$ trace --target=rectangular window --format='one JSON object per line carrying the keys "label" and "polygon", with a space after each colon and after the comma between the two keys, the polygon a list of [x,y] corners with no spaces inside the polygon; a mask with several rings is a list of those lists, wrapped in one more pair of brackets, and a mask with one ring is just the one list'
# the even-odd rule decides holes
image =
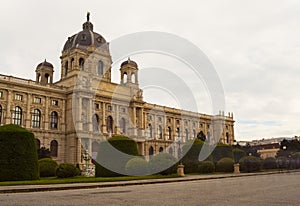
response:
{"label": "rectangular window", "polygon": [[22,97],[24,97],[20,94],[16,94],[15,96],[15,100],[22,101]]}
{"label": "rectangular window", "polygon": [[37,97],[34,97],[34,103],[36,103],[40,104],[41,102],[41,98]]}
{"label": "rectangular window", "polygon": [[3,98],[3,93],[4,92],[0,91],[0,98]]}
{"label": "rectangular window", "polygon": [[121,110],[122,113],[125,113],[126,111],[126,109],[122,107]]}
{"label": "rectangular window", "polygon": [[109,112],[110,111],[112,111],[112,106],[110,104],[108,107]]}
{"label": "rectangular window", "polygon": [[54,106],[58,106],[58,100],[52,100],[52,105]]}

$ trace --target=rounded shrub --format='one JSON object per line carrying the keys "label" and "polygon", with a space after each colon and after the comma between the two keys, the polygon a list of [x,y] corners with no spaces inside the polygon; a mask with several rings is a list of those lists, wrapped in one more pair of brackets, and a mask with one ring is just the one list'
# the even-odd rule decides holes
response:
{"label": "rounded shrub", "polygon": [[199,155],[199,154],[203,146],[204,142],[198,139],[196,139],[196,140],[192,142],[188,142],[184,145],[182,149],[184,157],[182,158],[182,162],[185,167],[184,168],[185,173],[197,173],[198,171],[199,159],[198,161]]}
{"label": "rounded shrub", "polygon": [[51,177],[56,176],[56,170],[58,166],[57,162],[53,160],[50,158],[43,158],[38,161],[39,165],[40,178],[41,177]]}
{"label": "rounded shrub", "polygon": [[38,159],[36,145],[35,141],[34,134],[23,128],[17,125],[9,124],[0,127],[0,181],[30,180],[34,180],[39,178],[38,165]]}
{"label": "rounded shrub", "polygon": [[115,136],[110,138],[106,141],[100,143],[98,152],[96,168],[95,177],[109,177],[122,176],[126,174],[125,167],[127,162],[133,157],[129,155],[139,156],[136,142],[128,137],[122,136]]}
{"label": "rounded shrub", "polygon": [[59,178],[63,178],[74,177],[80,175],[80,171],[74,164],[70,163],[62,163],[58,165],[56,172],[56,176]]}
{"label": "rounded shrub", "polygon": [[300,167],[300,152],[296,152],[292,154],[291,162],[292,160],[291,164],[291,168],[295,169],[299,169]]}
{"label": "rounded shrub", "polygon": [[228,145],[224,144],[221,144],[221,143],[217,145],[212,153],[213,158],[213,162],[216,163],[223,158],[228,158],[232,159],[234,158],[233,156],[232,147]]}
{"label": "rounded shrub", "polygon": [[150,159],[149,164],[149,168],[151,173],[154,174],[158,174],[167,175],[172,174],[177,172],[177,168],[178,164],[175,163],[177,163],[177,159],[173,156],[171,154],[165,153],[160,153]]}
{"label": "rounded shrub", "polygon": [[286,157],[282,156],[277,158],[277,162],[278,168],[283,169],[288,167],[288,161]]}
{"label": "rounded shrub", "polygon": [[233,170],[234,160],[231,158],[223,158],[219,160],[216,165],[216,171],[219,172],[233,172]]}
{"label": "rounded shrub", "polygon": [[213,162],[211,161],[203,161],[199,163],[198,167],[198,171],[201,173],[213,173],[215,170],[215,166]]}
{"label": "rounded shrub", "polygon": [[237,148],[236,148],[232,150],[233,154],[233,155],[235,162],[239,162],[239,160],[245,156],[246,156],[246,152],[244,150]]}
{"label": "rounded shrub", "polygon": [[138,176],[142,175],[146,175],[149,174],[149,170],[148,163],[146,160],[136,157],[138,158],[133,158],[127,162],[126,167],[125,165],[125,170],[128,175]]}
{"label": "rounded shrub", "polygon": [[246,156],[241,159],[240,159],[239,163],[240,165],[241,171],[247,172],[251,172],[260,171],[261,167],[261,159],[257,157],[253,156]]}
{"label": "rounded shrub", "polygon": [[269,169],[275,169],[277,168],[277,164],[276,159],[272,157],[269,157],[263,160],[263,168],[268,170]]}

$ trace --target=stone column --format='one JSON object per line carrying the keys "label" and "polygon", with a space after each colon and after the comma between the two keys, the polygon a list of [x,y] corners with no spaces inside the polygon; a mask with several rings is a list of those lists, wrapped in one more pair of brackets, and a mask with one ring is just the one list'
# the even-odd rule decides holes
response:
{"label": "stone column", "polygon": [[120,134],[120,130],[119,117],[119,105],[116,105],[115,118],[116,116],[115,121],[115,128],[117,128],[113,131],[117,134]]}
{"label": "stone column", "polygon": [[6,111],[5,124],[10,124],[12,121],[11,117],[11,113],[10,109],[11,105],[12,92],[13,91],[9,90],[7,92],[7,99],[6,103],[7,103]]}
{"label": "stone column", "polygon": [[102,104],[102,131],[103,135],[105,133],[107,133],[106,126],[106,105],[104,101]]}
{"label": "stone column", "polygon": [[88,127],[90,132],[94,131],[93,130],[92,120],[93,116],[92,111],[93,105],[93,101],[91,98],[89,101],[88,107],[90,108],[87,108],[87,113],[88,125],[89,125]]}
{"label": "stone column", "polygon": [[29,92],[27,95],[27,106],[26,110],[27,110],[26,114],[25,125],[26,128],[31,128],[31,117],[30,119],[31,115],[31,107],[30,109],[31,103],[31,95]]}
{"label": "stone column", "polygon": [[49,114],[50,114],[49,109],[50,105],[49,101],[49,97],[47,95],[46,97],[45,103],[45,107],[44,122],[44,129],[48,130],[49,128],[49,117],[50,119]]}
{"label": "stone column", "polygon": [[133,106],[133,115],[132,113],[133,119],[132,117],[133,125],[133,135],[136,136],[137,134],[137,130],[136,126],[137,128],[136,119],[136,108],[137,107]]}
{"label": "stone column", "polygon": [[79,97],[79,95],[77,95],[78,99],[78,110],[76,122],[78,122],[77,126],[76,126],[79,131],[82,131],[83,126],[82,123],[82,97]]}

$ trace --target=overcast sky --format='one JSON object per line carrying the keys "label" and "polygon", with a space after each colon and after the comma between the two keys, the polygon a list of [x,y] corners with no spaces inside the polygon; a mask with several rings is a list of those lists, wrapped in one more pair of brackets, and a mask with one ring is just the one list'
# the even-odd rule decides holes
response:
{"label": "overcast sky", "polygon": [[[64,44],[68,37],[80,31],[87,11],[91,11],[91,20],[94,25],[94,30],[104,36],[107,41],[111,41],[123,35],[143,31],[159,31],[175,34],[192,42],[203,51],[214,65],[223,85],[226,99],[226,112],[233,112],[235,120],[235,132],[237,140],[245,140],[300,135],[300,97],[299,93],[300,67],[300,1],[296,0],[218,0],[203,1],[197,0],[189,1],[159,0],[146,1],[138,0],[123,1],[109,0],[85,1],[19,1],[11,0],[2,2],[0,9],[0,73],[12,75],[29,79],[34,79],[36,65],[46,58],[55,66],[55,81],[60,78],[60,61],[59,57]],[[144,92],[146,100],[162,104],[173,100],[164,100],[154,95],[150,89]],[[149,67],[146,60],[155,59],[155,55],[150,57],[148,54],[144,63],[142,58],[137,56],[140,67]],[[200,108],[201,112],[211,113],[210,109]],[[162,68],[169,65],[163,61],[159,58]],[[116,74],[114,78],[117,82],[118,68],[113,68]]]}

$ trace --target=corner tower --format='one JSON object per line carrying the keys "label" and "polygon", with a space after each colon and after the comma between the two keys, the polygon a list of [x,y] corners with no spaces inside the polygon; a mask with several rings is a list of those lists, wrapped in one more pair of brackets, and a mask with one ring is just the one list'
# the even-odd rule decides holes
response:
{"label": "corner tower", "polygon": [[75,34],[68,38],[63,48],[61,57],[61,82],[66,82],[67,85],[70,85],[72,77],[77,78],[78,74],[88,75],[93,77],[100,78],[106,81],[111,82],[111,66],[112,62],[109,50],[109,46],[105,39],[99,34],[94,31],[94,27],[90,20],[90,15],[88,12],[87,17],[87,21],[83,24],[82,29],[79,33]]}
{"label": "corner tower", "polygon": [[120,70],[121,78],[121,84],[124,85],[133,87],[137,87],[138,89],[138,67],[137,63],[133,61],[129,58],[128,59],[128,60],[122,63],[121,66]]}
{"label": "corner tower", "polygon": [[43,85],[50,84],[54,83],[53,82],[53,65],[50,63],[46,61],[46,58],[45,61],[39,64],[36,69],[36,82]]}

